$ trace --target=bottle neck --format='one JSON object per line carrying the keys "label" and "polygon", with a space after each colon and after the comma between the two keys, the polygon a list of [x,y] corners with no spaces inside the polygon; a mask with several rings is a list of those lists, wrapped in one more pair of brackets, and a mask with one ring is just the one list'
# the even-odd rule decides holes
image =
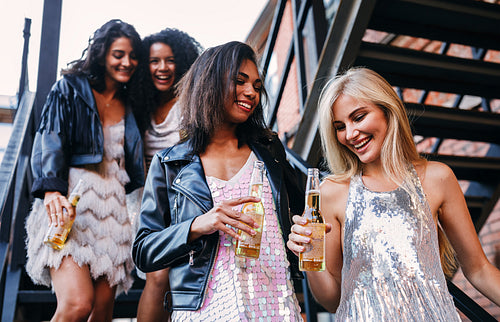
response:
{"label": "bottle neck", "polygon": [[306,218],[307,218],[309,222],[323,223],[323,219],[320,213],[319,207],[320,199],[320,195],[318,190],[313,190],[311,191],[307,191],[306,194],[305,207],[304,214]]}
{"label": "bottle neck", "polygon": [[261,198],[262,196],[262,183],[255,183],[251,182],[250,184],[249,191],[249,196],[251,196]]}

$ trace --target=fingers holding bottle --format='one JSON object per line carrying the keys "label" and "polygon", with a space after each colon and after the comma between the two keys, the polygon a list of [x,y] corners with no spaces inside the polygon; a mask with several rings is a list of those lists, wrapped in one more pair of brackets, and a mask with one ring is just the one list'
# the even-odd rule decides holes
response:
{"label": "fingers holding bottle", "polygon": [[216,205],[208,212],[194,219],[191,228],[190,240],[193,240],[202,236],[205,235],[211,234],[217,231],[221,231],[229,235],[234,238],[238,238],[237,229],[247,232],[248,234],[255,235],[255,231],[254,229],[259,227],[252,217],[235,209],[248,202],[257,202],[261,199],[254,197],[241,197],[238,198],[226,200]]}
{"label": "fingers holding bottle", "polygon": [[44,205],[46,209],[48,216],[49,225],[53,224],[56,226],[63,226],[67,222],[74,220],[76,214],[74,208],[65,196],[63,196],[60,192],[56,191],[50,191],[45,193],[44,200]]}

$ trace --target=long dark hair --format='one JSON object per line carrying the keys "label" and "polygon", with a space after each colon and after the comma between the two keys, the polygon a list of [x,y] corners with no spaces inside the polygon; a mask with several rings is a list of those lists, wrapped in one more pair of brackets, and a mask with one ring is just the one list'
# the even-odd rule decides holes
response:
{"label": "long dark hair", "polygon": [[[219,46],[210,48],[201,54],[179,84],[179,102],[183,109],[181,127],[182,139],[192,138],[192,146],[195,153],[200,153],[204,152],[215,130],[222,122],[224,115],[224,108],[228,98],[237,96],[235,82],[241,65],[244,60],[250,60],[258,66],[255,53],[251,47],[241,42],[234,41]],[[263,101],[267,98],[266,91],[262,88],[260,101],[251,116],[244,123],[237,125],[236,134],[240,146],[246,143],[254,142],[262,138],[269,138],[272,132],[266,127],[263,114]]]}
{"label": "long dark hair", "polygon": [[123,37],[128,38],[131,42],[133,50],[139,61],[141,61],[142,49],[142,44],[140,36],[133,26],[119,19],[113,19],[107,22],[94,32],[93,36],[90,37],[87,48],[83,51],[80,59],[73,61],[68,64],[68,68],[62,70],[61,75],[74,75],[87,77],[92,87],[99,92],[105,90],[105,61],[107,52],[113,42],[117,39]]}
{"label": "long dark hair", "polygon": [[175,86],[188,70],[199,55],[203,48],[196,40],[187,33],[174,28],[166,28],[157,33],[148,36],[143,39],[143,52],[142,57],[144,61],[140,65],[138,72],[139,100],[136,104],[142,106],[139,110],[138,121],[142,134],[150,125],[150,120],[153,114],[160,105],[160,93],[156,88],[152,80],[149,67],[149,58],[151,46],[156,43],[162,43],[168,45],[171,49],[173,53],[175,61],[175,75],[174,84],[172,90],[175,90]]}

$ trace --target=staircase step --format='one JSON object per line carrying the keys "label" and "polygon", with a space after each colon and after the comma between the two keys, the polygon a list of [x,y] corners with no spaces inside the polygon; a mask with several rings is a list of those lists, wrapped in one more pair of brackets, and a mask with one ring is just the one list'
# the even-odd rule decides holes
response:
{"label": "staircase step", "polygon": [[496,4],[487,3],[483,1],[466,0],[378,0],[371,19],[368,28],[391,33],[437,40],[473,46],[474,47],[500,50],[500,6]]}
{"label": "staircase step", "polygon": [[354,66],[366,66],[373,69],[382,75],[393,86],[467,95],[472,95],[487,98],[500,98],[500,64],[469,59],[460,58],[374,43],[362,42]]}
{"label": "staircase step", "polygon": [[500,114],[475,111],[411,103],[405,103],[408,115],[416,134],[426,137],[448,138],[473,141],[495,143],[500,142]]}

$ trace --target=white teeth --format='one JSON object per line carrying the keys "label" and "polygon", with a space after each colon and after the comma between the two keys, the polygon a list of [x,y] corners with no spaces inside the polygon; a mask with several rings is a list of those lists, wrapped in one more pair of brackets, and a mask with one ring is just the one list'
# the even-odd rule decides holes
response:
{"label": "white teeth", "polygon": [[166,80],[170,78],[167,76],[162,75],[161,77],[160,75],[155,77],[161,80]]}
{"label": "white teeth", "polygon": [[364,140],[359,143],[353,146],[357,149],[358,149],[365,145],[370,139],[371,138],[365,138]]}
{"label": "white teeth", "polygon": [[247,109],[251,109],[251,105],[246,103],[240,102],[238,102],[238,106],[239,105]]}

